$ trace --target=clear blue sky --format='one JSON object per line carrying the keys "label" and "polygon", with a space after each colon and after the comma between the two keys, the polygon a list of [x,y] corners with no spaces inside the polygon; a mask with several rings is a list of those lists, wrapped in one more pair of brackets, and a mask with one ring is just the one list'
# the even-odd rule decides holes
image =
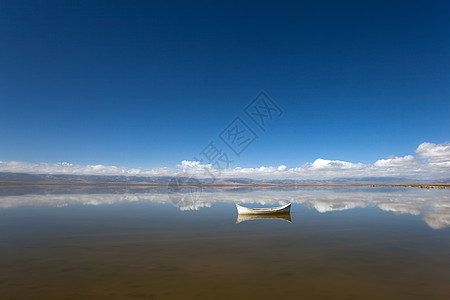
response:
{"label": "clear blue sky", "polygon": [[269,125],[265,133],[254,127],[259,137],[236,161],[236,165],[250,167],[284,164],[292,168],[319,157],[367,163],[392,154],[409,155],[422,142],[442,143],[450,139],[450,1],[313,1],[269,1],[213,3],[182,1],[0,1],[0,160],[51,163],[66,161],[77,164],[95,164],[151,167],[164,166],[173,167],[183,159],[190,160],[213,139],[220,146],[219,132],[238,115],[248,122],[242,110],[260,90],[266,91],[284,110],[283,116]]}

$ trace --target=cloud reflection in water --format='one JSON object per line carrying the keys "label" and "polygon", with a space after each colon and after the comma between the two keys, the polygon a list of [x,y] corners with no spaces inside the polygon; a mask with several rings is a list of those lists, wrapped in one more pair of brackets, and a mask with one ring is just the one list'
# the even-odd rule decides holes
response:
{"label": "cloud reflection in water", "polygon": [[[347,210],[355,208],[374,207],[397,215],[408,214],[419,216],[432,228],[437,229],[445,228],[450,226],[450,190],[425,190],[413,188],[337,188],[335,189],[305,189],[283,190],[215,190],[211,189],[203,191],[202,196],[196,201],[181,201],[176,205],[182,210],[196,210],[209,207],[214,203],[227,202],[248,203],[273,206],[286,204],[290,202],[314,209],[321,213]],[[3,192],[0,196],[0,207],[4,209],[8,208],[28,206],[43,206],[62,207],[72,205],[98,205],[128,203],[173,203],[164,189],[154,189],[148,188],[137,191],[133,190],[111,191],[104,189],[100,191],[86,190],[79,190],[65,191],[57,190],[34,191],[18,193],[7,192],[3,186]]]}

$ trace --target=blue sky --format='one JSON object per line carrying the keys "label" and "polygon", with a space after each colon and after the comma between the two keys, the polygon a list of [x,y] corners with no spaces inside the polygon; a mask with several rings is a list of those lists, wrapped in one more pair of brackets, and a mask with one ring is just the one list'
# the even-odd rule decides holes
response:
{"label": "blue sky", "polygon": [[[409,156],[423,142],[441,144],[449,141],[450,117],[450,4],[446,1],[358,1],[232,2],[213,4],[208,2],[86,1],[0,1],[0,161],[17,161],[31,163],[47,163],[68,162],[79,165],[97,164],[147,168],[166,167],[173,168],[183,160],[192,160],[212,140],[235,160],[233,167],[286,166],[292,169],[319,158],[368,164],[390,155]],[[237,115],[250,125],[259,137],[237,158],[217,136]],[[269,123],[264,133],[244,114],[243,109],[262,89],[283,109],[283,116]]]}

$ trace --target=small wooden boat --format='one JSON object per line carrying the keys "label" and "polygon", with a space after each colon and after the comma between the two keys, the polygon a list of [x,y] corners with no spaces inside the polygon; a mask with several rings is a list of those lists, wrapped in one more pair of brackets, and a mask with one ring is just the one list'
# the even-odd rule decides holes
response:
{"label": "small wooden boat", "polygon": [[288,204],[280,207],[270,208],[249,208],[236,204],[238,214],[248,214],[252,215],[261,214],[277,214],[290,213],[291,203]]}
{"label": "small wooden boat", "polygon": [[255,215],[245,214],[238,214],[236,222],[236,224],[247,221],[254,220],[268,220],[266,219],[275,220],[273,219],[279,220],[283,220],[292,223],[290,213],[282,213],[280,214],[259,214]]}

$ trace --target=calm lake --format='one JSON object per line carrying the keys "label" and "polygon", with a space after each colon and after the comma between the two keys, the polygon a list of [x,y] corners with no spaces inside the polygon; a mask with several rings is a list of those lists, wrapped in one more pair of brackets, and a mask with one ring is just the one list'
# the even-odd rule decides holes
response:
{"label": "calm lake", "polygon": [[[294,299],[450,299],[450,189],[437,189],[368,187],[236,189],[137,187],[28,186],[1,186],[0,191],[0,299],[271,299],[284,297]],[[290,202],[292,206],[290,218],[260,219],[238,218],[235,202],[250,207],[279,206]]]}

